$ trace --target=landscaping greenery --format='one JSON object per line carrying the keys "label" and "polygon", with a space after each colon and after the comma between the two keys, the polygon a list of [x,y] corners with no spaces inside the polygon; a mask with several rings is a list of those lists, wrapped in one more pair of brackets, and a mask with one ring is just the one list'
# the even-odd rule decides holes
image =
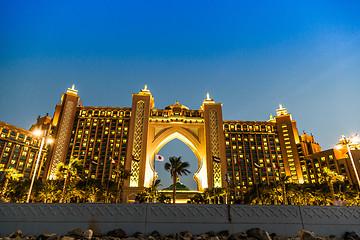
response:
{"label": "landscaping greenery", "polygon": [[[276,183],[255,185],[247,188],[240,201],[235,203],[252,204],[279,205],[283,204],[298,205],[344,205],[351,206],[353,205],[360,206],[360,193],[357,187],[346,184],[343,177],[324,167],[323,170],[324,173],[320,183],[315,183],[295,184],[290,182],[290,178],[284,175],[280,177],[280,181]],[[56,203],[54,202],[75,203],[95,202],[110,203],[122,203],[123,187],[124,181],[130,177],[130,172],[119,166],[116,167],[115,176],[114,180],[104,181],[88,178],[84,176],[82,163],[76,158],[71,158],[69,163],[58,165],[57,180],[45,180],[47,181],[36,180],[30,197],[30,202]],[[26,180],[22,179],[23,176],[13,169],[5,169],[3,178],[0,182],[1,196],[1,200],[7,202],[25,202],[30,185],[30,180]],[[232,191],[228,192],[226,188],[208,188],[202,193],[195,194],[189,201],[189,203],[200,204],[224,204],[227,194],[231,204],[235,202],[235,197],[231,197]],[[171,198],[157,189],[161,186],[160,180],[155,180],[149,188],[146,188],[135,197],[138,202],[146,202],[171,203]],[[170,157],[168,162],[163,166],[170,172],[174,184],[171,187],[173,191],[172,198],[174,203],[176,198],[176,185],[179,176],[188,174],[189,163],[181,161],[181,157]]]}

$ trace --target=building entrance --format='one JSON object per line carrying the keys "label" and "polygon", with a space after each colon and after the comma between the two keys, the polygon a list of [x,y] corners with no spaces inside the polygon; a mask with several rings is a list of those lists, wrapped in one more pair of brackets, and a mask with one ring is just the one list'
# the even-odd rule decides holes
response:
{"label": "building entrance", "polygon": [[131,177],[127,183],[127,191],[139,191],[145,187],[149,187],[153,181],[155,176],[153,165],[154,157],[165,144],[174,139],[178,139],[185,143],[194,153],[198,161],[198,168],[194,175],[198,190],[202,191],[206,188],[225,186],[224,177],[226,170],[223,128],[222,111],[221,104],[214,102],[208,95],[199,110],[189,110],[186,106],[179,104],[176,100],[175,104],[169,106],[164,109],[154,109],[154,100],[149,90],[146,87],[137,94],[133,94],[133,98],[127,155],[127,159],[131,159],[131,161],[126,161],[126,169],[130,169],[131,173]]}

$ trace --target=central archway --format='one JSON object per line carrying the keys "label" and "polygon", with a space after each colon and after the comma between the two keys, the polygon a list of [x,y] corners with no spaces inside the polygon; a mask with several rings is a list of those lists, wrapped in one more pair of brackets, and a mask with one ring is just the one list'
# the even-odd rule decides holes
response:
{"label": "central archway", "polygon": [[176,138],[167,143],[161,148],[157,154],[161,155],[164,159],[164,162],[156,161],[153,162],[155,170],[157,175],[157,179],[161,180],[162,186],[158,188],[163,189],[170,187],[173,183],[173,179],[171,177],[170,172],[166,171],[164,167],[165,163],[169,162],[169,158],[173,156],[177,157],[181,157],[181,161],[190,163],[188,168],[186,169],[190,171],[189,175],[184,175],[179,177],[180,182],[191,190],[193,191],[197,191],[198,185],[196,181],[193,176],[198,169],[198,159],[192,150],[182,141]]}
{"label": "central archway", "polygon": [[154,179],[155,173],[153,166],[154,157],[160,149],[169,142],[174,139],[178,139],[183,142],[192,150],[196,157],[198,161],[198,168],[194,174],[193,178],[194,178],[197,184],[197,190],[202,191],[208,187],[207,171],[206,160],[206,153],[202,138],[203,126],[201,125],[186,128],[178,126],[172,126],[170,127],[165,124],[149,124],[150,131],[149,132],[149,139],[153,141],[148,141],[147,148],[146,164],[145,169],[144,183],[145,187],[149,187]]}

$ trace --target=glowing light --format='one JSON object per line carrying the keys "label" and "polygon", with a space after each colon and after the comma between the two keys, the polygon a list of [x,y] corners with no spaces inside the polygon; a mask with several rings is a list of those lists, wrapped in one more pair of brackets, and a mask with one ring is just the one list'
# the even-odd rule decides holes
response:
{"label": "glowing light", "polygon": [[48,138],[47,141],[48,144],[51,144],[55,141],[51,138]]}
{"label": "glowing light", "polygon": [[279,110],[282,110],[283,108],[281,103],[279,103]]}
{"label": "glowing light", "polygon": [[338,145],[335,146],[335,149],[339,150],[343,148],[343,146],[338,144]]}
{"label": "glowing light", "polygon": [[41,136],[42,135],[42,131],[40,130],[36,130],[32,133],[36,136]]}
{"label": "glowing light", "polygon": [[357,134],[351,138],[350,141],[351,143],[356,144],[360,143],[360,139]]}

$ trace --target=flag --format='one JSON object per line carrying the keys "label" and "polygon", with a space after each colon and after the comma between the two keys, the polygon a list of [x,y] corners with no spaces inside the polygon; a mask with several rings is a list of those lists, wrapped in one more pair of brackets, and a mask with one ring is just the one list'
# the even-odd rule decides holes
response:
{"label": "flag", "polygon": [[240,165],[239,164],[237,160],[236,156],[234,156],[234,164]]}
{"label": "flag", "polygon": [[164,157],[160,155],[155,155],[155,161],[159,161],[162,162],[164,161]]}
{"label": "flag", "polygon": [[225,173],[225,180],[228,184],[230,180],[230,178],[229,173]]}
{"label": "flag", "polygon": [[111,159],[111,163],[114,164],[118,164],[112,157]]}
{"label": "flag", "polygon": [[220,163],[220,158],[215,156],[213,156],[213,161],[218,162],[216,163]]}
{"label": "flag", "polygon": [[260,168],[262,167],[258,164],[254,162],[254,165],[259,168]]}
{"label": "flag", "polygon": [[91,160],[90,164],[98,165],[98,163],[92,160]]}
{"label": "flag", "polygon": [[278,164],[274,163],[272,163],[272,167],[277,169],[280,170],[280,166]]}

